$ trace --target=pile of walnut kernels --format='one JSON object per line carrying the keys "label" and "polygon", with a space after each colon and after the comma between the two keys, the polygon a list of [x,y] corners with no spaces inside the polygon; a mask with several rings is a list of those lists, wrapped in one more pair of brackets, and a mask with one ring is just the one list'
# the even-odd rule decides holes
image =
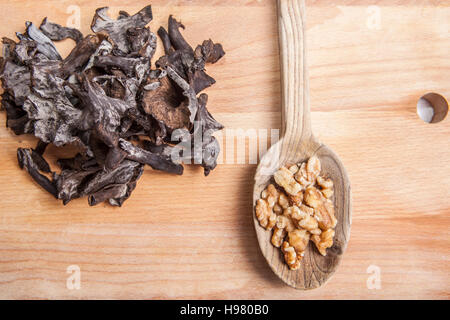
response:
{"label": "pile of walnut kernels", "polygon": [[331,198],[333,194],[333,181],[320,176],[321,170],[321,164],[319,159],[313,155],[307,162],[287,168],[283,167],[274,174],[274,179],[277,185],[270,184],[263,192],[256,205],[256,216],[261,226],[269,230],[273,230],[271,241],[274,246],[282,250],[286,262],[291,270],[298,269],[302,258],[310,240],[313,241],[320,254],[326,257],[326,249],[333,245],[334,229],[337,223],[334,213],[334,206]]}

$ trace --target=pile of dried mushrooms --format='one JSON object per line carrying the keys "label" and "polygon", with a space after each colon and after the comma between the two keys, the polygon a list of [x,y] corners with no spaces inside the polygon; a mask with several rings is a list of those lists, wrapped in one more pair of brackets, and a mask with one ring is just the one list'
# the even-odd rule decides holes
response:
{"label": "pile of dried mushrooms", "polygon": [[[147,6],[133,16],[122,10],[116,20],[107,15],[107,7],[97,9],[91,25],[94,34],[83,36],[79,30],[52,23],[45,18],[39,27],[26,21],[26,33],[16,33],[18,42],[3,37],[3,56],[1,60],[0,76],[4,90],[0,104],[7,114],[7,125],[16,135],[32,134],[40,140],[34,149],[19,148],[17,154],[20,167],[26,170],[39,185],[65,204],[73,199],[87,196],[90,206],[106,201],[119,207],[129,198],[146,164],[155,169],[178,175],[184,174],[182,164],[190,161],[202,165],[206,176],[215,168],[220,148],[212,133],[224,127],[211,116],[206,107],[208,96],[201,92],[216,82],[205,71],[205,64],[217,62],[225,54],[221,45],[207,40],[193,49],[183,37],[179,29],[185,27],[171,16],[168,22],[168,29],[161,27],[157,32],[163,43],[165,54],[152,65],[152,59],[156,50],[157,38],[147,25],[152,19],[152,6]],[[71,144],[79,150],[75,157],[57,160],[61,172],[53,172],[43,155],[48,144],[60,147]],[[53,42],[71,38],[76,45],[65,59],[61,57]],[[192,143],[192,152],[186,152],[177,145],[181,141]],[[193,148],[195,135],[202,137],[200,147]],[[174,136],[179,136],[178,141],[172,141]]]}

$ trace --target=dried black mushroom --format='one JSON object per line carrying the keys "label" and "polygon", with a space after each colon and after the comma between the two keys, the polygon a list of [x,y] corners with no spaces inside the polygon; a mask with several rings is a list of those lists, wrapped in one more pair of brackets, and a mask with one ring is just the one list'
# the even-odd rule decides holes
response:
{"label": "dried black mushroom", "polygon": [[215,44],[210,40],[204,41],[202,45],[197,46],[195,50],[189,45],[180,32],[180,28],[185,28],[183,24],[179,22],[170,15],[167,32],[162,26],[158,31],[158,34],[162,40],[165,52],[165,56],[161,57],[156,63],[157,66],[164,68],[170,67],[180,76],[189,83],[196,93],[200,92],[214,84],[215,80],[205,73],[205,63],[214,63],[224,56],[224,52],[221,44]]}
{"label": "dried black mushroom", "polygon": [[58,24],[54,23],[48,21],[46,16],[42,22],[39,28],[47,37],[54,41],[58,41],[63,40],[69,38],[73,40],[77,43],[81,41],[83,37],[82,33],[78,30],[74,28],[64,27]]}
{"label": "dried black mushroom", "polygon": [[[117,19],[111,19],[107,14],[107,7],[97,9],[91,25],[94,34],[84,36],[79,30],[62,26],[44,19],[38,29],[32,22],[26,22],[26,32],[17,34],[18,41],[3,37],[3,56],[0,60],[0,77],[3,89],[1,105],[7,116],[6,125],[17,134],[32,134],[40,139],[34,149],[18,148],[17,153],[19,165],[42,187],[65,204],[74,199],[87,196],[90,206],[106,201],[115,206],[121,206],[130,196],[146,164],[154,169],[177,175],[183,174],[183,162],[200,164],[207,176],[215,167],[220,148],[212,133],[224,127],[211,116],[206,107],[208,96],[204,93],[197,95],[216,81],[205,72],[205,64],[217,62],[225,54],[221,45],[207,40],[193,49],[179,32],[182,24],[170,16],[167,31],[162,26],[158,32],[164,45],[165,55],[159,58],[152,69],[151,61],[156,50],[156,37],[147,25],[152,19],[151,5],[133,15],[121,10]],[[68,145],[75,146],[78,152],[74,157],[57,160],[60,172],[53,171],[43,156],[49,143],[61,147]],[[74,39],[75,46],[66,58],[61,57],[52,41]],[[185,148],[193,148],[186,153],[180,146],[180,140]],[[201,143],[193,143],[199,138]]]}

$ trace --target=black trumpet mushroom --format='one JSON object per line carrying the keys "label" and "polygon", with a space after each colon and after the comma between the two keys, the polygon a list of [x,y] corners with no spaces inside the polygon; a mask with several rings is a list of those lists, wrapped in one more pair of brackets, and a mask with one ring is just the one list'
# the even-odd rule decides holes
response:
{"label": "black trumpet mushroom", "polygon": [[[96,10],[91,26],[92,34],[84,36],[79,30],[52,23],[45,17],[39,27],[27,21],[25,33],[16,33],[18,40],[3,38],[3,56],[0,60],[0,77],[3,89],[1,105],[7,116],[6,124],[16,135],[31,134],[39,139],[35,148],[18,148],[17,155],[19,165],[43,188],[65,204],[74,199],[86,196],[91,206],[107,201],[114,206],[121,206],[130,196],[146,164],[155,170],[177,175],[183,175],[183,162],[200,164],[207,176],[215,167],[220,148],[212,133],[224,127],[212,117],[206,106],[209,97],[202,91],[214,84],[215,80],[206,73],[205,66],[221,59],[225,53],[221,44],[207,40],[193,49],[179,31],[185,26],[173,17],[169,17],[167,30],[162,27],[157,32],[162,41],[165,54],[152,65],[157,43],[156,35],[147,26],[153,18],[151,6],[146,6],[133,16],[122,10],[117,19],[109,18],[107,6]],[[44,157],[47,147],[51,144],[58,148],[70,145],[78,150],[74,157],[57,159],[58,170],[54,171]],[[75,46],[67,57],[61,57],[53,42],[72,39]],[[193,151],[185,152],[178,146],[181,134]],[[198,136],[202,139],[200,145],[193,142]]]}

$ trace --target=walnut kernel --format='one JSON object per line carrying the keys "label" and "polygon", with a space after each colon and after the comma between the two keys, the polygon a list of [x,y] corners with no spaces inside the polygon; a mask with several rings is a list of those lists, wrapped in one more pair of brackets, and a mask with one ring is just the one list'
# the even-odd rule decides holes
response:
{"label": "walnut kernel", "polygon": [[320,177],[317,177],[317,184],[322,188],[321,191],[324,196],[328,199],[329,199],[333,196],[334,192],[334,185],[332,180],[330,179],[326,179],[322,177],[318,176]]}
{"label": "walnut kernel", "polygon": [[262,196],[262,198],[267,200],[270,207],[273,208],[276,203],[277,203],[279,195],[278,191],[273,184],[269,184],[267,188],[263,191]]}
{"label": "walnut kernel", "polygon": [[300,211],[301,211],[306,214],[312,216],[314,215],[314,209],[306,205],[303,204],[299,207]]}
{"label": "walnut kernel", "polygon": [[298,207],[294,206],[293,206],[286,209],[285,208],[284,215],[285,215],[290,217],[295,220],[300,220],[304,219],[307,215],[305,212],[301,211]]}
{"label": "walnut kernel", "polygon": [[314,235],[310,238],[315,244],[320,254],[321,254],[326,257],[326,249],[331,247],[333,244],[333,238],[336,232],[332,229],[328,229],[320,234],[321,235]]}
{"label": "walnut kernel", "polygon": [[322,195],[319,190],[312,186],[310,186],[305,190],[304,195],[304,199],[306,204],[314,209],[320,207],[323,201],[322,198]]}
{"label": "walnut kernel", "polygon": [[261,226],[267,229],[267,230],[271,230],[275,224],[276,222],[276,216],[273,212],[268,203],[267,200],[261,199],[260,198],[257,202],[256,209],[256,216]]}
{"label": "walnut kernel", "polygon": [[332,180],[330,179],[326,179],[320,176],[318,177],[317,178],[317,183],[321,188],[326,189],[333,189],[334,185]]}
{"label": "walnut kernel", "polygon": [[291,171],[284,167],[281,168],[281,169],[276,172],[275,171],[274,178],[277,184],[284,188],[284,189],[287,193],[291,195],[295,195],[299,192],[300,192],[302,188],[299,183],[295,180],[293,175]]}
{"label": "walnut kernel", "polygon": [[292,205],[296,205],[294,206],[300,207],[302,205],[303,199],[303,192],[300,192],[296,195],[289,195],[289,203]]}
{"label": "walnut kernel", "polygon": [[318,222],[319,226],[320,229],[325,230],[336,227],[337,221],[334,214],[334,207],[331,201],[324,201],[319,207],[314,210],[314,216]]}
{"label": "walnut kernel", "polygon": [[318,221],[314,218],[313,217],[308,215],[303,219],[297,222],[298,227],[302,228],[311,232],[313,230],[317,229],[318,227]]}
{"label": "walnut kernel", "polygon": [[313,184],[314,184],[314,181],[311,176],[308,175],[306,169],[306,165],[304,162],[300,167],[299,171],[295,174],[295,180],[301,185],[302,189],[304,189]]}
{"label": "walnut kernel", "polygon": [[321,164],[319,159],[315,155],[308,160],[306,167],[306,169],[308,176],[309,180],[314,180],[314,182],[319,175],[321,171]]}
{"label": "walnut kernel", "polygon": [[271,240],[271,242],[275,247],[280,248],[280,247],[282,244],[287,233],[286,229],[284,228],[278,228],[276,225],[273,230],[273,234]]}
{"label": "walnut kernel", "polygon": [[296,174],[298,172],[299,168],[297,165],[293,165],[289,167],[289,171],[293,172],[292,173],[292,174]]}
{"label": "walnut kernel", "polygon": [[283,193],[281,193],[279,197],[279,198],[278,202],[280,206],[284,209],[287,209],[289,206],[289,198]]}
{"label": "walnut kernel", "polygon": [[334,192],[334,190],[332,189],[322,189],[321,191],[325,198],[329,199],[333,196]]}
{"label": "walnut kernel", "polygon": [[297,254],[295,250],[288,242],[284,241],[281,248],[284,255],[285,262],[286,262],[291,270],[297,270],[300,266],[300,260],[302,257]]}
{"label": "walnut kernel", "polygon": [[282,216],[278,216],[277,219],[276,227],[280,229],[285,229],[289,232],[295,230],[295,225],[294,223],[290,217],[285,215],[280,215]]}
{"label": "walnut kernel", "polygon": [[299,255],[305,251],[309,241],[310,237],[309,233],[305,230],[301,229],[296,229],[296,230],[289,232],[288,235],[289,243],[296,251]]}

